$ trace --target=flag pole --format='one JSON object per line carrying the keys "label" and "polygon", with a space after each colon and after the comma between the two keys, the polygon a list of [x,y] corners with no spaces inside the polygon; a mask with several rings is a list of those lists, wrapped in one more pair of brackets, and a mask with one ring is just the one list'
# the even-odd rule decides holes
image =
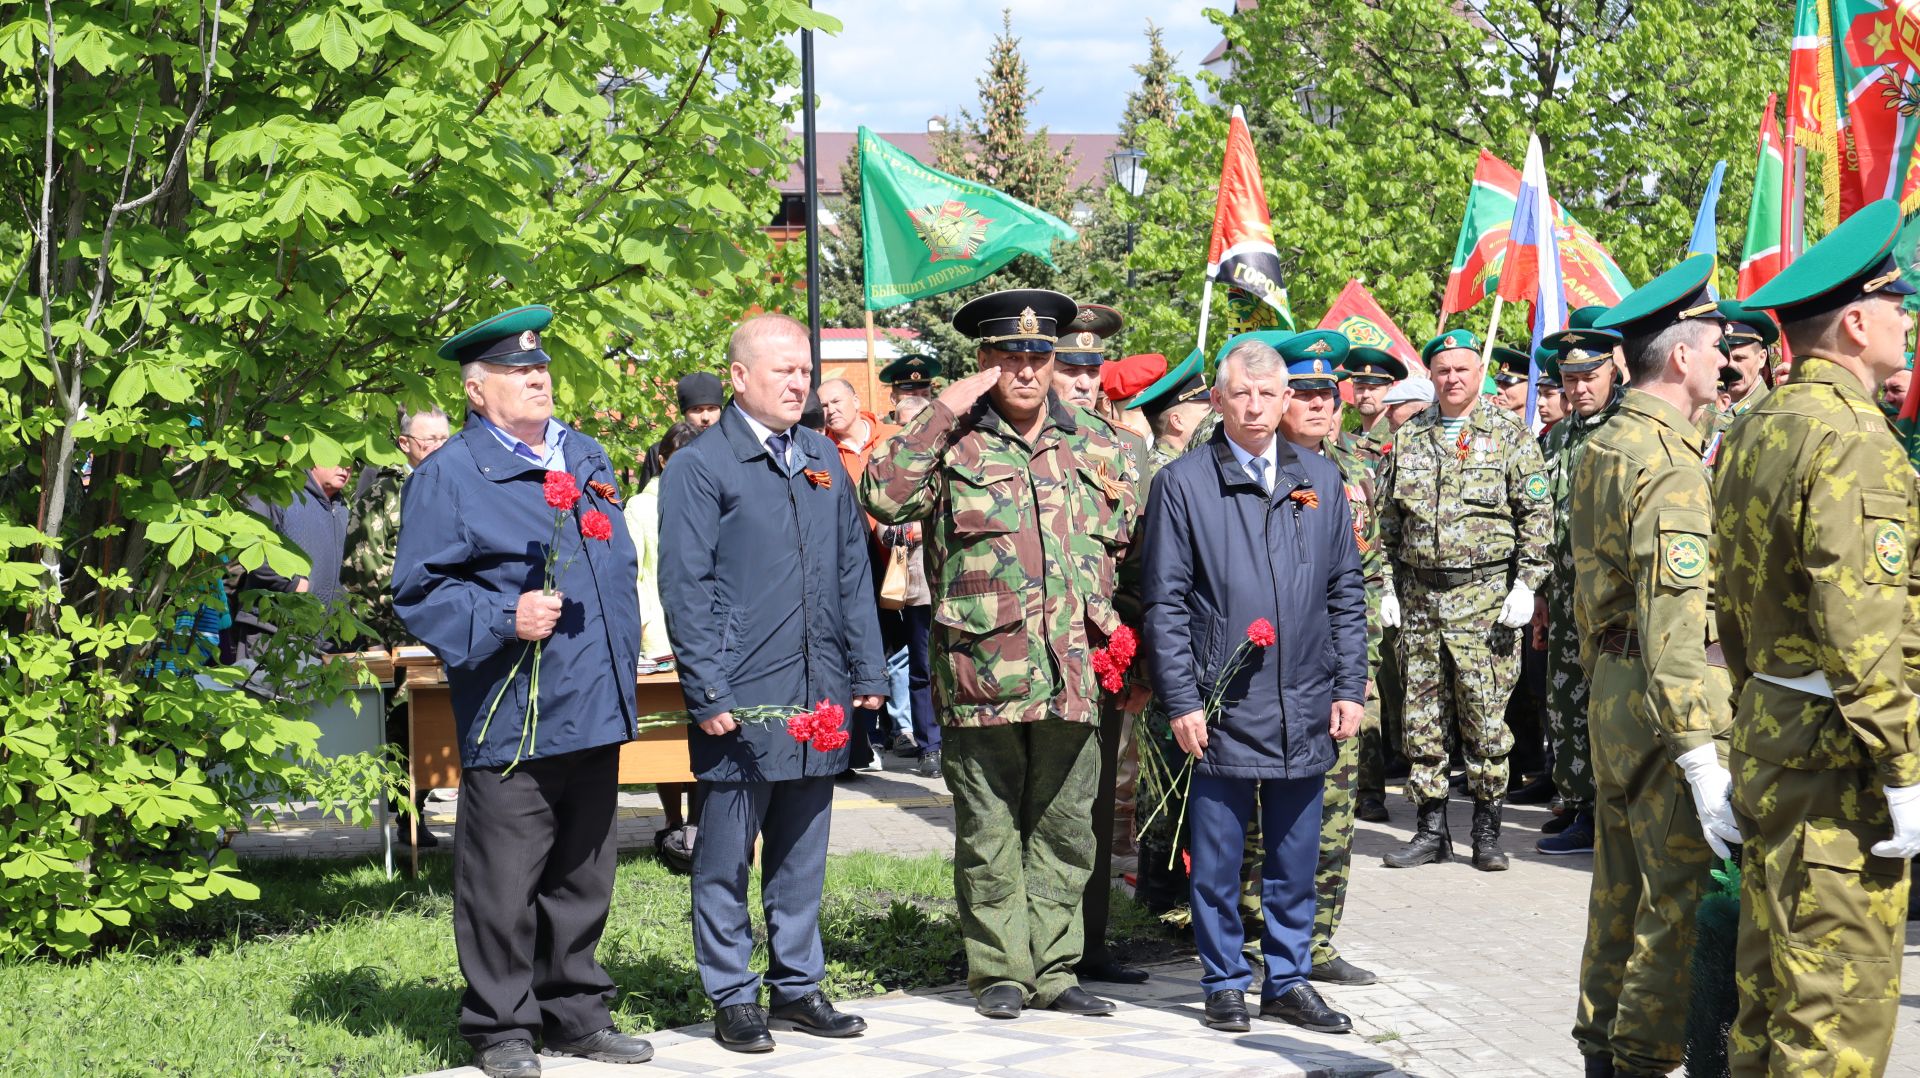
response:
{"label": "flag pole", "polygon": [[807,228],[805,246],[807,324],[810,347],[810,381],[812,389],[817,390],[821,381],[820,242],[820,214],[814,81],[814,55],[812,30],[804,29],[800,32],[803,85],[803,162]]}
{"label": "flag pole", "polygon": [[1204,352],[1208,329],[1211,298],[1214,282],[1210,273],[1205,281],[1201,303],[1201,311],[1196,349],[1203,353],[1202,365],[1204,370]]}
{"label": "flag pole", "polygon": [[1487,334],[1483,343],[1482,362],[1484,368],[1489,361],[1491,353],[1495,340],[1504,302],[1504,298],[1496,292]]}
{"label": "flag pole", "polygon": [[871,396],[877,397],[878,391],[873,387],[879,376],[874,369],[876,361],[875,327],[873,311],[868,308],[865,312],[865,331],[868,390]]}

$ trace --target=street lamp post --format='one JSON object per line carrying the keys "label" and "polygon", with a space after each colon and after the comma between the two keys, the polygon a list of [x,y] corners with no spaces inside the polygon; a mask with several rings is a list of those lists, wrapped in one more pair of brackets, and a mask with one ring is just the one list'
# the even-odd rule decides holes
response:
{"label": "street lamp post", "polygon": [[[1145,152],[1132,148],[1119,148],[1109,155],[1107,160],[1114,180],[1132,199],[1139,199],[1143,194],[1148,178]],[[1131,261],[1135,243],[1136,223],[1131,217],[1127,222],[1126,239],[1126,256],[1128,264],[1127,287],[1131,291],[1135,284],[1135,271]]]}

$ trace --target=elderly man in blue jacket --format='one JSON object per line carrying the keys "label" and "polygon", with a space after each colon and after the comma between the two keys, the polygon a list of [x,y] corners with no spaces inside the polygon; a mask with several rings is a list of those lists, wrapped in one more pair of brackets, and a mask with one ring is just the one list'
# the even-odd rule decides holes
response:
{"label": "elderly man in blue jacket", "polygon": [[1335,762],[1334,742],[1357,732],[1365,690],[1366,620],[1364,586],[1349,504],[1337,467],[1319,455],[1299,452],[1276,432],[1289,395],[1286,366],[1270,345],[1247,341],[1221,362],[1212,396],[1221,424],[1208,444],[1161,469],[1152,488],[1144,529],[1144,645],[1152,683],[1181,749],[1196,758],[1188,811],[1193,929],[1204,972],[1206,1025],[1235,1032],[1251,1028],[1244,995],[1252,983],[1237,900],[1246,828],[1257,798],[1266,850],[1262,876],[1264,976],[1260,1012],[1318,1032],[1348,1032],[1351,1021],[1328,1008],[1308,981],[1323,777]]}
{"label": "elderly man in blue jacket", "polygon": [[[532,1041],[543,1037],[545,1053],[616,1063],[642,1063],[653,1053],[646,1041],[616,1031],[607,1006],[615,987],[594,956],[607,917],[615,870],[618,747],[635,735],[635,677],[639,648],[636,553],[619,510],[615,473],[601,445],[553,419],[553,387],[540,335],[553,318],[549,308],[534,305],[499,314],[447,340],[438,355],[459,363],[471,413],[462,431],[418,466],[404,486],[393,582],[395,609],[402,621],[445,664],[463,767],[460,817],[455,840],[454,926],[461,971],[467,982],[458,1028],[476,1051],[475,1065],[494,1078],[531,1078],[541,1072]],[[564,510],[551,506],[544,487],[560,475],[568,476],[580,499]],[[537,717],[528,709],[536,651],[540,677]]]}
{"label": "elderly man in blue jacket", "polygon": [[[748,1053],[773,1049],[772,1027],[841,1038],[864,1031],[863,1019],[836,1011],[818,987],[826,972],[818,925],[834,779],[848,764],[845,738],[797,740],[782,717],[827,702],[844,710],[879,707],[889,686],[872,586],[866,520],[836,448],[824,436],[798,425],[808,394],[811,359],[807,328],[787,316],[767,313],[742,322],[728,343],[733,399],[716,424],[671,458],[661,480],[660,592],[690,718],[692,770],[706,788],[692,870],[695,959],[703,986],[716,1009],[715,1037],[724,1048]],[[771,1017],[759,1006],[761,978],[748,967],[753,941],[747,905],[749,869],[756,837],[762,838],[762,896],[767,925]]]}

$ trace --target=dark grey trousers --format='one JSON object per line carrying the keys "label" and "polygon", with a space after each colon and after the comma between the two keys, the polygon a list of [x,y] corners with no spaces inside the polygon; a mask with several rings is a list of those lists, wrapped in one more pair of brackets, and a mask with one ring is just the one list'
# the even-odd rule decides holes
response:
{"label": "dark grey trousers", "polygon": [[830,776],[771,782],[701,782],[707,793],[700,814],[692,871],[692,906],[695,962],[705,991],[717,1008],[758,1002],[762,978],[748,967],[754,943],[747,903],[751,853],[756,837],[761,838],[762,902],[767,928],[769,962],[766,979],[774,1006],[799,1000],[814,991],[826,974],[819,923],[834,781]]}
{"label": "dark grey trousers", "polygon": [[461,972],[467,983],[459,1023],[460,1034],[476,1048],[511,1039],[574,1039],[613,1025],[608,1007],[616,989],[594,957],[608,914],[616,863],[615,823],[618,746],[610,746],[524,761],[507,777],[498,769],[468,769],[463,773],[455,845],[454,931]]}

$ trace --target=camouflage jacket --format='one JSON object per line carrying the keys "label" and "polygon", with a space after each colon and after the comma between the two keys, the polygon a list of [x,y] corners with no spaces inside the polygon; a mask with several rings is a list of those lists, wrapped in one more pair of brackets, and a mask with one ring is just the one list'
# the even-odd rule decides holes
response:
{"label": "camouflage jacket", "polygon": [[1387,577],[1384,554],[1379,539],[1379,515],[1376,509],[1376,471],[1382,456],[1376,444],[1364,433],[1348,432],[1323,441],[1318,448],[1340,471],[1348,500],[1352,510],[1353,532],[1360,555],[1366,595],[1369,670],[1378,666],[1382,626],[1379,617],[1379,603]]}
{"label": "camouflage jacket", "polygon": [[1538,443],[1517,416],[1481,400],[1468,414],[1468,422],[1457,437],[1444,434],[1438,404],[1407,421],[1378,472],[1376,502],[1387,587],[1401,569],[1455,570],[1509,563],[1516,565],[1517,581],[1538,592],[1551,569],[1546,555],[1551,529],[1552,502]]}
{"label": "camouflage jacket", "polygon": [[1625,394],[1624,386],[1616,386],[1611,397],[1594,415],[1583,417],[1571,411],[1542,436],[1542,453],[1545,460],[1554,513],[1551,548],[1552,572],[1549,582],[1549,594],[1571,598],[1575,572],[1570,539],[1570,526],[1573,478],[1587,442],[1594,433],[1611,419],[1619,409]]}
{"label": "camouflage jacket", "polygon": [[1711,469],[1718,461],[1720,448],[1724,441],[1724,437],[1735,419],[1752,411],[1770,392],[1770,387],[1763,384],[1751,392],[1742,400],[1725,409],[1712,404],[1703,409],[1696,424],[1703,444],[1703,459]]}
{"label": "camouflage jacket", "polygon": [[981,726],[1057,718],[1078,722],[1097,722],[1099,690],[1090,657],[1119,623],[1112,604],[1118,563],[1126,553],[1135,516],[1135,472],[1126,448],[1052,396],[1034,444],[1013,432],[985,398],[962,417],[936,401],[873,457],[861,482],[861,498],[870,513],[885,524],[925,521],[925,549],[934,616],[929,648],[936,705],[944,725]]}
{"label": "camouflage jacket", "polygon": [[354,612],[374,629],[380,641],[387,646],[413,639],[394,611],[391,583],[400,522],[401,491],[407,476],[400,468],[383,468],[356,489],[349,522],[343,578],[343,589],[353,598]]}
{"label": "camouflage jacket", "polygon": [[[1800,355],[1788,383],[1775,389],[1725,436],[1715,474],[1712,562],[1725,568],[1717,597],[1717,619],[1737,705],[1732,748],[1754,758],[1801,770],[1874,769],[1888,787],[1920,784],[1920,717],[1905,661],[1920,645],[1911,589],[1916,536],[1920,534],[1913,469],[1887,418],[1854,375],[1837,364],[1813,355]],[[1793,678],[1824,673],[1833,703],[1755,677]]]}
{"label": "camouflage jacket", "polygon": [[1648,393],[1633,391],[1620,396],[1599,416],[1614,413],[1611,421],[1587,437],[1572,479],[1571,548],[1574,566],[1574,615],[1579,631],[1582,667],[1591,679],[1599,654],[1602,629],[1631,629],[1638,633],[1646,685],[1645,710],[1670,758],[1708,742],[1730,724],[1729,701],[1708,690],[1707,647],[1711,639],[1713,571],[1708,558],[1711,501],[1708,474],[1701,461],[1698,431],[1674,405]]}

